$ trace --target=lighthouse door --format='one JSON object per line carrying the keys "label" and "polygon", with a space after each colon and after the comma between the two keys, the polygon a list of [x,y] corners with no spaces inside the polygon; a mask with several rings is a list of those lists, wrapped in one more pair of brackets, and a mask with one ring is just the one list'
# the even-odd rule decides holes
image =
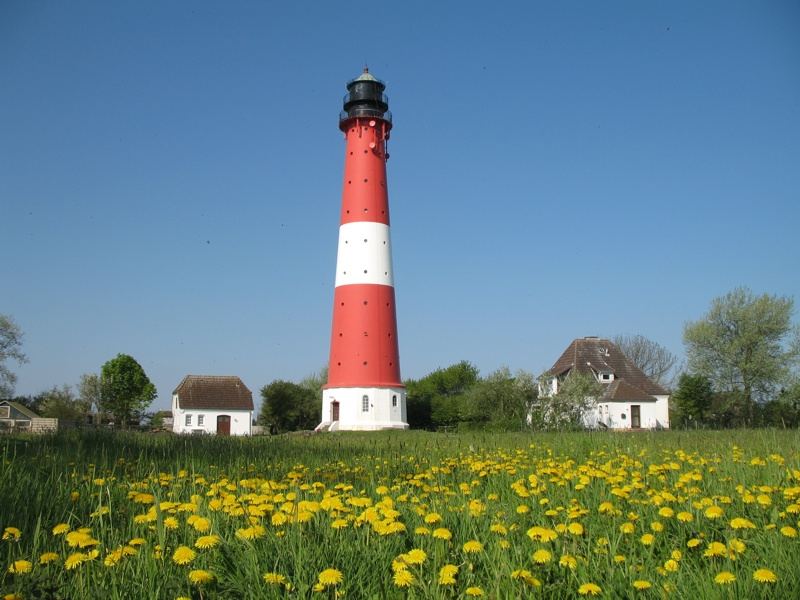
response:
{"label": "lighthouse door", "polygon": [[338,401],[333,401],[331,404],[331,420],[332,422],[340,420],[339,419],[339,408],[340,406]]}

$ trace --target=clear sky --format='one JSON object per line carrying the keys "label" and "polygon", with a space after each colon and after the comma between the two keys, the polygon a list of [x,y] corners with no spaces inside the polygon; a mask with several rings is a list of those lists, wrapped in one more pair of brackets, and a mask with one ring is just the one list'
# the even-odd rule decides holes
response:
{"label": "clear sky", "polygon": [[159,390],[154,409],[168,406],[171,391],[186,374],[238,374],[254,392],[275,378],[298,380],[325,365],[328,356],[344,147],[336,122],[346,84],[365,64],[386,83],[394,120],[388,169],[402,376],[414,378],[466,358],[487,374],[500,366],[539,372],[550,366],[574,337],[641,333],[682,356],[682,327],[705,313],[712,299],[739,285],[800,300],[800,2],[388,2],[116,2],[0,1],[0,313],[12,315],[25,332],[24,348],[31,362],[18,368],[17,394],[37,393],[54,385],[73,384],[121,351],[137,358]]}

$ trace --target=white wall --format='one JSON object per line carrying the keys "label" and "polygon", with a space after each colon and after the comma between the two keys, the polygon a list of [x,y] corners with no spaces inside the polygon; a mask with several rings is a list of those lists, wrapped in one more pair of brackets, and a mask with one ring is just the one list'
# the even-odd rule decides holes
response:
{"label": "white wall", "polygon": [[[668,427],[659,417],[657,402],[609,402],[599,403],[594,411],[595,424],[602,422],[612,429],[631,429],[631,405],[640,405],[640,428],[645,429],[653,429],[659,426]],[[584,417],[584,424],[590,417],[588,415]]]}
{"label": "white wall", "polygon": [[[216,434],[217,428],[217,417],[223,415],[230,415],[230,435],[251,435],[252,411],[193,409],[181,409],[178,405],[178,397],[174,394],[172,407],[173,419],[173,433],[190,433],[201,432],[209,434]],[[186,426],[186,414],[192,415],[191,426]],[[202,426],[198,425],[198,416],[203,414],[204,422]]]}
{"label": "white wall", "polygon": [[[406,410],[406,393],[405,388],[377,388],[348,387],[323,389],[321,423],[330,423],[332,419],[332,412],[331,405],[334,400],[339,402],[339,421],[332,424],[330,430],[374,430],[394,428],[401,429],[408,429]],[[363,398],[366,394],[368,398],[368,411],[363,411]],[[396,397],[396,403],[393,407],[392,397]]]}

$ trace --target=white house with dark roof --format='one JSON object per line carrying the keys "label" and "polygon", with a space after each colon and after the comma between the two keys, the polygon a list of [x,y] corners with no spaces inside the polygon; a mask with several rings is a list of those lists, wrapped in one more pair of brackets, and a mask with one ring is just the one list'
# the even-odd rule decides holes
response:
{"label": "white house with dark roof", "polygon": [[604,387],[605,391],[600,398],[593,399],[583,416],[584,426],[591,428],[626,429],[646,429],[669,428],[669,392],[648,377],[611,341],[592,336],[574,340],[567,348],[549,371],[549,385],[539,391],[544,395],[557,394],[561,382],[573,371],[591,375]]}
{"label": "white house with dark roof", "polygon": [[237,376],[187,375],[174,390],[172,402],[172,430],[176,433],[200,433],[222,435],[250,435],[254,406],[251,392]]}
{"label": "white house with dark roof", "polygon": [[7,431],[23,431],[33,433],[37,433],[52,432],[58,430],[58,419],[54,418],[43,418],[23,405],[19,403],[3,399],[0,403],[0,432]]}

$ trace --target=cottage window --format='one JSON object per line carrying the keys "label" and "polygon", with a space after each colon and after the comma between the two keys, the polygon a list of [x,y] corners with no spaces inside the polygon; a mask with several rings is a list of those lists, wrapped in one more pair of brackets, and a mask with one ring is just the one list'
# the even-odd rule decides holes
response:
{"label": "cottage window", "polygon": [[362,400],[362,412],[368,412],[369,410],[369,399],[368,395],[363,395]]}
{"label": "cottage window", "polygon": [[392,397],[392,406],[395,407],[397,406],[397,397],[398,396],[394,395]]}
{"label": "cottage window", "polygon": [[6,405],[7,406],[0,406],[0,419],[9,419],[10,417],[10,406]]}
{"label": "cottage window", "polygon": [[198,414],[197,425],[199,426],[203,426],[204,424],[204,415],[200,414],[199,416]]}
{"label": "cottage window", "polygon": [[185,417],[185,426],[189,427],[190,426],[192,425],[192,416],[191,414],[187,414]]}

